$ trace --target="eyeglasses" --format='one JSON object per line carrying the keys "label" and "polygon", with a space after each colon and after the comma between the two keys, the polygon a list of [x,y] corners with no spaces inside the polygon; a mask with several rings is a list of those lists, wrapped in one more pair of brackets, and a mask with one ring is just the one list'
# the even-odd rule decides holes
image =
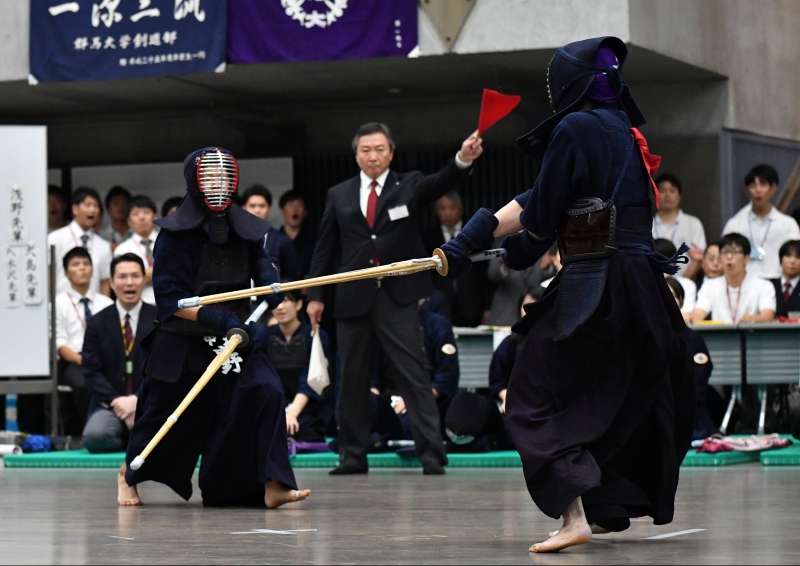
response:
{"label": "eyeglasses", "polygon": [[720,256],[735,256],[740,254],[744,254],[743,250],[739,248],[731,248],[727,247],[720,250]]}

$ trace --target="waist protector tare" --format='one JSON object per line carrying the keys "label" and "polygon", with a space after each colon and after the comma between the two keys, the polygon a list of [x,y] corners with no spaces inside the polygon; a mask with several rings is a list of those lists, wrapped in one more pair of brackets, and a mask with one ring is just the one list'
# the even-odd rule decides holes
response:
{"label": "waist protector tare", "polygon": [[560,218],[558,230],[558,245],[562,265],[577,261],[607,258],[615,252],[616,209],[613,203],[604,201],[598,198],[585,198],[574,200]]}

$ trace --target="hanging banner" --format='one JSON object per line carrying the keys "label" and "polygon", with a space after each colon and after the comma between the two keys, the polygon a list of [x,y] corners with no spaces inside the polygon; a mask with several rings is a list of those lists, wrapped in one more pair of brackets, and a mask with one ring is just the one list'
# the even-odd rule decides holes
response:
{"label": "hanging banner", "polygon": [[224,69],[227,26],[227,1],[221,0],[31,0],[30,33],[30,82],[132,78],[206,72]]}
{"label": "hanging banner", "polygon": [[232,63],[257,63],[287,61],[306,61],[401,56],[415,56],[418,37],[417,0],[229,0],[228,60]]}

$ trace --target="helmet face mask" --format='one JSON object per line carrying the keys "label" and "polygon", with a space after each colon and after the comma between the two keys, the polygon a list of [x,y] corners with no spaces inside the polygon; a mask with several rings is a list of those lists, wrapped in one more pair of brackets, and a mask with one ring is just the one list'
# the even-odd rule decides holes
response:
{"label": "helmet face mask", "polygon": [[229,153],[215,149],[199,156],[196,168],[196,174],[197,184],[206,206],[214,212],[223,212],[230,206],[232,198],[238,187],[239,172],[237,163],[233,156]]}

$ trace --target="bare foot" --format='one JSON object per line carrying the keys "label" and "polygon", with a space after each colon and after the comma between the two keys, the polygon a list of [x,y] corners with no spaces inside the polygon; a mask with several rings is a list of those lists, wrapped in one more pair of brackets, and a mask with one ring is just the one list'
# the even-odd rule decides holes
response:
{"label": "bare foot", "polygon": [[121,506],[139,506],[143,504],[139,496],[136,486],[128,486],[125,479],[125,475],[127,468],[126,464],[123,464],[118,473],[118,504]]}
{"label": "bare foot", "polygon": [[299,490],[289,489],[276,480],[271,480],[265,486],[265,503],[268,509],[274,509],[287,503],[303,501],[310,496],[311,490]]}
{"label": "bare foot", "polygon": [[590,542],[592,537],[592,530],[587,521],[585,516],[580,496],[568,506],[563,515],[563,526],[551,536],[548,540],[541,543],[535,544],[528,550],[531,552],[538,553],[557,552],[565,548]]}
{"label": "bare foot", "polygon": [[[599,526],[595,524],[591,524],[590,526],[592,534],[595,535],[610,534],[612,531]],[[549,535],[551,537],[555,536],[560,531],[556,530],[557,531],[550,532]]]}

